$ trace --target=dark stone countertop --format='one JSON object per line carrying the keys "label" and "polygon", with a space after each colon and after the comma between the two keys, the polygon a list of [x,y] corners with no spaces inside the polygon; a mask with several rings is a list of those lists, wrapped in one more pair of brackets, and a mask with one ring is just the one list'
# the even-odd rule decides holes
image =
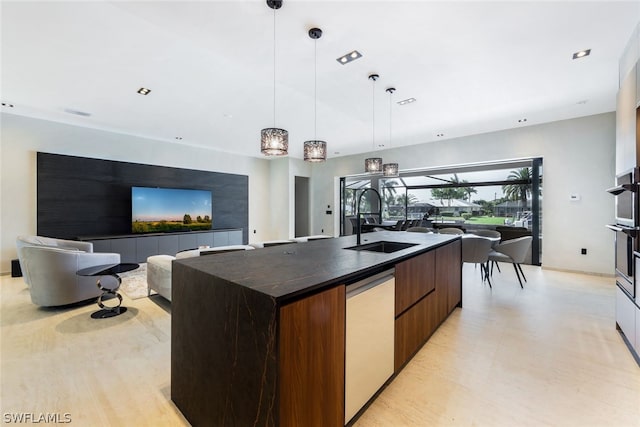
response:
{"label": "dark stone countertop", "polygon": [[253,250],[225,253],[177,260],[173,263],[181,265],[177,268],[187,267],[251,289],[269,296],[279,303],[287,301],[338,283],[348,284],[389,268],[397,263],[460,238],[458,235],[448,235],[405,232],[382,231],[362,234],[361,244],[386,241],[414,243],[418,245],[392,253],[384,253],[343,249],[356,245],[356,235],[276,246]]}

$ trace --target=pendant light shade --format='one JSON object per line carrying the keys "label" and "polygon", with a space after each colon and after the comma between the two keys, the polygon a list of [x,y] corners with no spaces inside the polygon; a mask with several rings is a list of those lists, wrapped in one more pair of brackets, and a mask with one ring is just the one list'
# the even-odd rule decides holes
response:
{"label": "pendant light shade", "polygon": [[314,140],[304,141],[304,161],[313,162],[322,162],[326,160],[327,152],[327,147],[325,141]]}
{"label": "pendant light shade", "polygon": [[375,157],[377,158],[369,158],[365,159],[365,171],[369,173],[380,173],[382,170],[383,158],[379,158]]}
{"label": "pendant light shade", "polygon": [[[382,158],[375,157],[365,159],[365,172],[373,174],[382,172]],[[373,150],[375,150],[375,83],[379,76],[378,74],[371,74],[368,78],[373,81],[372,98],[372,103],[373,107],[372,112],[372,142]]]}
{"label": "pendant light shade", "polygon": [[282,8],[282,0],[266,0],[267,5],[274,11],[273,18],[273,68],[273,119],[274,127],[270,128],[261,129],[261,152],[267,156],[283,156],[288,154],[288,131],[275,127],[276,101],[276,36],[275,13],[276,9]]}
{"label": "pendant light shade", "polygon": [[287,155],[288,151],[288,131],[280,128],[266,128],[261,130],[261,151],[264,155],[271,156],[278,156]]}
{"label": "pendant light shade", "polygon": [[383,176],[386,177],[398,177],[399,175],[399,167],[398,163],[387,163],[383,165]]}
{"label": "pendant light shade", "polygon": [[308,34],[311,39],[315,40],[314,45],[314,140],[305,141],[303,145],[304,155],[304,161],[311,162],[322,162],[326,160],[327,156],[327,145],[325,141],[317,140],[316,136],[317,130],[317,41],[322,35],[322,30],[318,28],[313,28],[309,30]]}
{"label": "pendant light shade", "polygon": [[[383,177],[399,177],[399,167],[398,163],[388,163],[382,165],[383,173]],[[390,87],[385,90],[390,94],[389,101],[389,147],[391,147],[392,131],[392,94],[397,89]]]}

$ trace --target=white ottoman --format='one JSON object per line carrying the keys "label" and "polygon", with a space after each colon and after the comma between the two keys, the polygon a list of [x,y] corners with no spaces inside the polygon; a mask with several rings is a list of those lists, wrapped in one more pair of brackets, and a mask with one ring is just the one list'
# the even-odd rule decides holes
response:
{"label": "white ottoman", "polygon": [[168,255],[155,255],[147,258],[147,275],[148,295],[150,295],[152,289],[171,302],[171,287],[172,265],[172,261],[176,259],[175,257]]}
{"label": "white ottoman", "polygon": [[251,250],[256,249],[252,246],[248,245],[230,245],[226,246],[221,246],[203,249],[200,250],[199,253],[200,256],[207,255],[238,251]]}

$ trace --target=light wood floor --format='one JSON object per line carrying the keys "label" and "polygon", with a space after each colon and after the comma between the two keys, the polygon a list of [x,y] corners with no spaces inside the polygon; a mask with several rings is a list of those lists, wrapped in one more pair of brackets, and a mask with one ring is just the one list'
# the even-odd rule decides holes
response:
{"label": "light wood floor", "polygon": [[[535,267],[524,267],[529,281],[521,291],[511,267],[495,275],[493,291],[480,282],[478,272],[470,264],[464,268],[464,309],[457,309],[395,380],[378,398],[358,421],[356,426],[545,426],[640,426],[640,370],[615,329],[613,279],[543,270]],[[158,296],[136,300],[123,299],[130,312],[112,319],[94,320],[88,316],[96,309],[95,305],[63,310],[40,309],[30,303],[29,294],[22,280],[1,276],[0,281],[0,372],[1,380],[0,411],[4,419],[6,413],[69,413],[74,426],[182,426],[188,424],[170,400],[170,305]]]}

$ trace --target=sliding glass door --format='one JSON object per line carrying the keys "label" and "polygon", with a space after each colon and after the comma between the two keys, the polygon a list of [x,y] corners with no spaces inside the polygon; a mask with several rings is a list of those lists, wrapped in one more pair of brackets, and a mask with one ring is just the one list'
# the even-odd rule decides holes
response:
{"label": "sliding glass door", "polygon": [[[506,239],[527,235],[533,236],[530,262],[535,265],[541,265],[542,217],[542,158],[534,158],[491,163],[453,166],[410,171],[393,178],[385,178],[380,175],[360,175],[341,178],[341,235],[351,234],[357,208],[357,200],[364,188],[376,188],[380,193],[383,201],[381,221],[388,225],[401,221],[421,221],[421,225],[435,229],[454,226],[469,232],[480,229],[492,229],[500,231]],[[361,212],[370,212],[369,199],[362,199]]]}

